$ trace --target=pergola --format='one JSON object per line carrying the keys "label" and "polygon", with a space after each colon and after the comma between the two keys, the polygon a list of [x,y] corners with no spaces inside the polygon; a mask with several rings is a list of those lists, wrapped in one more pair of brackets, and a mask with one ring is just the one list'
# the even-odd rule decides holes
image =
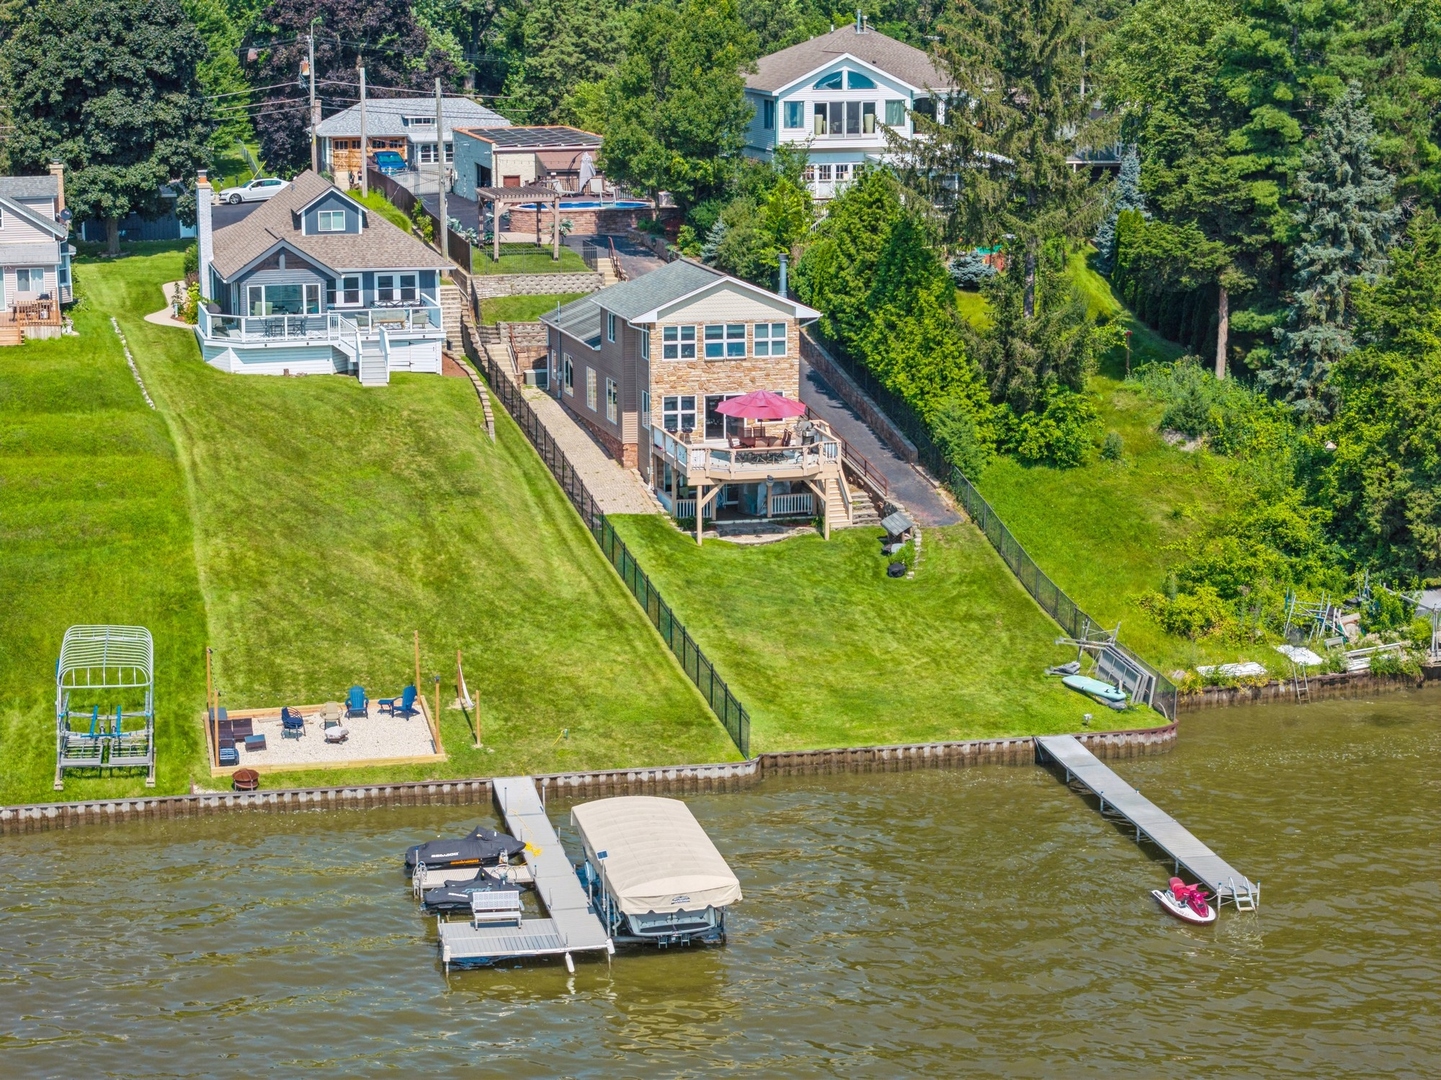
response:
{"label": "pergola", "polygon": [[[54,789],[63,789],[63,771],[68,768],[147,768],[146,786],[155,786],[155,764],[153,681],[153,640],[147,628],[132,626],[71,626],[64,635],[56,670],[57,764]],[[133,701],[128,712],[124,704],[116,704],[113,713],[93,699],[103,697],[110,699],[129,696]],[[123,731],[124,720],[143,719],[144,730]],[[87,730],[71,730],[72,720],[89,721]]]}
{"label": "pergola", "polygon": [[549,203],[552,209],[553,227],[553,259],[559,260],[560,234],[559,203],[562,195],[552,188],[536,185],[528,185],[516,187],[483,187],[475,189],[477,202],[489,201],[492,209],[493,257],[498,263],[500,254],[499,203]]}

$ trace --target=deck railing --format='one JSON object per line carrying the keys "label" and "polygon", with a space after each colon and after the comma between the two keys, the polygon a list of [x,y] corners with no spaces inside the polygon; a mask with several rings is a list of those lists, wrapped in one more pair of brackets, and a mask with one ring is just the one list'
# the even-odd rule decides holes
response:
{"label": "deck railing", "polygon": [[827,435],[816,443],[768,447],[733,447],[716,445],[710,442],[688,443],[659,428],[652,428],[652,444],[672,461],[690,473],[724,474],[728,477],[761,478],[777,470],[819,472],[825,464],[839,462],[842,453],[839,441]]}
{"label": "deck railing", "polygon": [[750,715],[673,612],[608,521],[560,446],[556,443],[516,383],[490,359],[488,353],[478,349],[470,356],[506,409],[527,436],[607,558],[716,715],[742,755],[749,759]]}
{"label": "deck railing", "polygon": [[390,332],[439,331],[442,325],[440,308],[426,304],[412,307],[393,307],[336,311],[314,314],[283,314],[252,316],[214,314],[201,307],[198,319],[199,330],[205,338],[239,342],[330,341],[341,339],[350,342],[357,333],[366,334],[383,329]]}

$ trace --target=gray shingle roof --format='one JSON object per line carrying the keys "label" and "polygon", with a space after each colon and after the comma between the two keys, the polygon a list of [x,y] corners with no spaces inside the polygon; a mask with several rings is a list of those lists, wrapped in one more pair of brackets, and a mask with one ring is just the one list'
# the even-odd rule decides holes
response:
{"label": "gray shingle roof", "polygon": [[745,85],[750,89],[774,92],[817,69],[833,62],[848,53],[918,88],[948,88],[951,80],[924,51],[873,30],[858,34],[852,24],[758,59],[756,72],[747,76]]}
{"label": "gray shingle roof", "polygon": [[359,234],[303,235],[294,212],[335,186],[308,169],[295,178],[291,185],[241,221],[214,232],[213,265],[223,278],[228,278],[284,241],[333,270],[377,269],[445,269],[448,264],[437,252],[372,211],[367,211],[365,230]]}
{"label": "gray shingle roof", "polygon": [[564,148],[599,148],[603,142],[600,135],[566,126],[512,126],[500,129],[466,130],[467,134],[489,142],[499,148],[544,150]]}
{"label": "gray shingle roof", "polygon": [[[417,97],[366,99],[366,137],[414,137],[421,141],[434,141],[433,127],[408,128],[403,119],[408,116],[434,117],[434,98]],[[443,107],[443,118],[447,132],[466,127],[490,128],[510,126],[510,121],[487,107],[464,97],[445,97]],[[324,137],[358,137],[360,133],[359,103],[323,119],[316,129],[317,135]]]}
{"label": "gray shingle roof", "polygon": [[33,226],[49,232],[59,240],[67,235],[67,227],[56,221],[53,216],[34,207],[29,206],[20,201],[18,197],[11,197],[0,191],[0,206],[5,214],[10,214],[29,221]]}
{"label": "gray shingle roof", "polygon": [[725,277],[721,272],[689,260],[678,260],[640,277],[613,285],[593,295],[592,299],[606,310],[628,320],[697,291]]}
{"label": "gray shingle roof", "polygon": [[55,176],[49,174],[41,176],[8,176],[0,177],[0,196],[20,199],[29,198],[55,198],[58,194],[58,186]]}
{"label": "gray shingle roof", "polygon": [[60,246],[57,242],[43,243],[8,244],[0,243],[0,259],[7,265],[25,265],[42,266],[57,265],[60,261]]}
{"label": "gray shingle roof", "polygon": [[600,345],[602,314],[593,295],[575,300],[556,310],[550,311],[541,316],[541,321],[560,330],[570,336],[594,347]]}

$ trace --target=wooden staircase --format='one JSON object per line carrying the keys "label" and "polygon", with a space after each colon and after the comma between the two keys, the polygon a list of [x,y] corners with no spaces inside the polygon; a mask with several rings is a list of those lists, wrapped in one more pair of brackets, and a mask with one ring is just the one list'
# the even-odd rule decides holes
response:
{"label": "wooden staircase", "polygon": [[849,490],[851,501],[850,527],[857,527],[877,526],[880,521],[880,516],[870,494],[862,488],[851,486]]}
{"label": "wooden staircase", "polygon": [[359,382],[363,386],[381,386],[388,385],[389,379],[388,363],[380,341],[377,337],[361,338],[358,365]]}
{"label": "wooden staircase", "polygon": [[22,325],[4,320],[0,325],[0,346],[19,345],[23,343],[24,338]]}

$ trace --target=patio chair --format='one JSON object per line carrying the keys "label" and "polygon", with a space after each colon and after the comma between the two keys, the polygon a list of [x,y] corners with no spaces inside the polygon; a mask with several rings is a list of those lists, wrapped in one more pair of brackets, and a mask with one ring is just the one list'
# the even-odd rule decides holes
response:
{"label": "patio chair", "polygon": [[379,711],[394,716],[412,717],[419,712],[415,707],[417,692],[416,687],[412,684],[405,687],[400,699],[379,699]]}
{"label": "patio chair", "polygon": [[345,718],[363,717],[368,715],[369,700],[366,696],[363,688],[357,685],[350,688],[348,692],[345,708]]}
{"label": "patio chair", "polygon": [[281,713],[282,729],[282,736],[295,732],[295,737],[301,737],[305,734],[304,717],[299,712],[283,706]]}
{"label": "patio chair", "polygon": [[221,767],[238,765],[239,759],[238,752],[232,740],[220,740],[218,755],[219,764]]}

